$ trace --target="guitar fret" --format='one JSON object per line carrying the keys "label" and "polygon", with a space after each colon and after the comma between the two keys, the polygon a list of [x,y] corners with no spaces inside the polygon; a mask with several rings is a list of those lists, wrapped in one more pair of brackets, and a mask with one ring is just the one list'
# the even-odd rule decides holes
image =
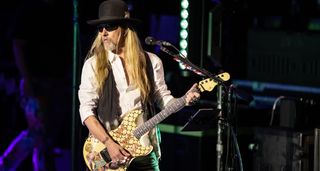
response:
{"label": "guitar fret", "polygon": [[155,118],[156,119],[151,119],[149,123],[148,121],[147,123],[149,127],[150,128],[154,127],[152,126],[156,124],[155,120],[157,119]]}
{"label": "guitar fret", "polygon": [[186,102],[185,97],[185,95],[181,97],[176,99],[164,109],[157,114],[153,117],[147,121],[145,123],[134,130],[133,133],[135,136],[135,137],[139,139],[142,136],[147,132],[150,130],[157,124],[172,114],[178,111],[183,107]]}

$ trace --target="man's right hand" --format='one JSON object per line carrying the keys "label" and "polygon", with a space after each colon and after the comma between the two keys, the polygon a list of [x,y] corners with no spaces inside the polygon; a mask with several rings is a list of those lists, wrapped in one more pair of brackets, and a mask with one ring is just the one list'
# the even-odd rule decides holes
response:
{"label": "man's right hand", "polygon": [[107,148],[109,154],[112,161],[113,162],[117,162],[126,160],[130,157],[130,153],[128,152],[122,147],[118,144],[112,140],[111,139],[107,141],[106,140],[105,144]]}

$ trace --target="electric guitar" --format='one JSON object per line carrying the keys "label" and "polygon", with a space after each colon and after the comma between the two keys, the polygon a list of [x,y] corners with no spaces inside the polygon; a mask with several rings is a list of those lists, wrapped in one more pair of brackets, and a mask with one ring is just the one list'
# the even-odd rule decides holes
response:
{"label": "electric guitar", "polygon": [[[116,129],[109,131],[110,136],[121,146],[131,154],[130,158],[128,158],[120,163],[106,162],[110,161],[110,157],[104,144],[90,134],[86,140],[83,147],[83,156],[86,164],[89,169],[95,171],[100,170],[106,168],[109,170],[120,171],[124,171],[130,164],[133,159],[140,156],[145,156],[149,154],[153,149],[152,145],[146,146],[140,144],[139,139],[159,123],[172,114],[176,112],[184,107],[186,103],[186,95],[182,96],[182,97],[174,99],[174,101],[167,105],[166,108],[161,111],[155,115],[147,121],[141,125],[137,127],[136,122],[137,117],[143,114],[143,111],[140,109],[131,111],[126,114],[125,115],[120,125]],[[198,88],[201,92],[206,91],[212,91],[217,84],[215,81],[210,78],[199,81]],[[229,80],[230,76],[228,73],[224,73],[217,75],[221,80],[225,81]]]}

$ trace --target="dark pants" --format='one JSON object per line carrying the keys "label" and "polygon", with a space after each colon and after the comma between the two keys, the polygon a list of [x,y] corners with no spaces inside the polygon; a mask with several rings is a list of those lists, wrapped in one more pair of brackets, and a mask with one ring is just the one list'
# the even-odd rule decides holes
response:
{"label": "dark pants", "polygon": [[128,168],[127,171],[160,171],[159,166],[158,160],[154,152],[153,152],[146,156],[140,157],[135,158],[131,163]]}

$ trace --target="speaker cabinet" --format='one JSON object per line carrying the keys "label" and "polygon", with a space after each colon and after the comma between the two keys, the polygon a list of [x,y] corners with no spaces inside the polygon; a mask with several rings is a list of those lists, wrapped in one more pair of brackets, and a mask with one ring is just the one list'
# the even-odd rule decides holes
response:
{"label": "speaker cabinet", "polygon": [[256,147],[256,151],[253,158],[253,171],[274,171],[278,170],[285,171],[301,171],[302,165],[301,166],[302,159],[301,161],[302,147],[302,133],[292,131],[288,130],[268,128],[256,128],[254,131],[254,136]]}
{"label": "speaker cabinet", "polygon": [[305,133],[304,135],[303,142],[303,146],[304,156],[302,161],[303,171],[320,171],[320,157],[319,159],[320,151],[320,130],[319,128],[315,128],[313,131]]}

